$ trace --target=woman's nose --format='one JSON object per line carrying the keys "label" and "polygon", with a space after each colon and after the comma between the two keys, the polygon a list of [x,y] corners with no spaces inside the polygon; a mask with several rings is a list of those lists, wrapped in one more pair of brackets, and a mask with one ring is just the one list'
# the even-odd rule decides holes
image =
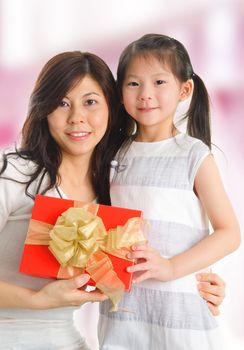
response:
{"label": "woman's nose", "polygon": [[80,109],[73,109],[70,114],[69,119],[69,123],[73,124],[77,124],[85,122],[86,117],[85,116],[84,112]]}

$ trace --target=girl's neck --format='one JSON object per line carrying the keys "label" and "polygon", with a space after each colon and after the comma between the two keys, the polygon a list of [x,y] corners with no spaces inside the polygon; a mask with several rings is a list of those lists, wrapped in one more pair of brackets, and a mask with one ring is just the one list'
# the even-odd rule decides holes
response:
{"label": "girl's neck", "polygon": [[170,127],[163,129],[153,130],[153,128],[150,130],[147,126],[146,130],[141,126],[139,127],[138,132],[135,138],[135,141],[142,142],[152,142],[163,141],[163,140],[171,138],[179,134],[179,130],[173,125],[174,126],[171,125]]}

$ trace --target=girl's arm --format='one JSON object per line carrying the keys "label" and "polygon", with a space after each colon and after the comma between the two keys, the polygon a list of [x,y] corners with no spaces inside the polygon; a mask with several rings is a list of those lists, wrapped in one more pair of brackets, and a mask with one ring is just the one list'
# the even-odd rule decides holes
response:
{"label": "girl's arm", "polygon": [[212,155],[208,155],[204,160],[199,168],[195,178],[195,191],[203,206],[207,214],[213,228],[213,233],[188,250],[180,254],[169,259],[162,257],[158,251],[146,245],[139,245],[131,247],[134,251],[129,254],[129,258],[144,259],[144,261],[129,268],[128,271],[132,272],[139,271],[144,272],[134,279],[137,283],[149,278],[155,278],[162,281],[167,281],[176,279],[200,270],[214,263],[233,251],[238,248],[240,241],[240,231],[238,223],[231,205],[223,186],[216,164]]}
{"label": "girl's arm", "polygon": [[212,155],[209,155],[202,163],[198,170],[195,179],[195,191],[205,210],[213,228],[213,233],[204,239],[187,251],[177,256],[173,257],[171,261],[172,265],[172,278],[175,279],[209,266],[237,249],[240,244],[240,228],[229,200],[223,186],[217,166]]}
{"label": "girl's arm", "polygon": [[21,287],[19,286],[0,281],[0,308],[17,308],[40,309],[45,309],[68,306],[77,306],[90,301],[102,301],[108,298],[105,295],[98,291],[87,292],[79,288],[85,285],[89,281],[90,275],[84,274],[68,280],[60,280],[49,283],[40,290],[38,291]]}

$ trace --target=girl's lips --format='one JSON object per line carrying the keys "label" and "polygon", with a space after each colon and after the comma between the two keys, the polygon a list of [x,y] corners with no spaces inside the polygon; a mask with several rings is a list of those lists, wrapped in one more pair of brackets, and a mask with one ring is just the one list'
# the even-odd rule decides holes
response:
{"label": "girl's lips", "polygon": [[141,112],[149,112],[154,110],[158,108],[156,107],[147,107],[143,108],[139,108],[137,109]]}

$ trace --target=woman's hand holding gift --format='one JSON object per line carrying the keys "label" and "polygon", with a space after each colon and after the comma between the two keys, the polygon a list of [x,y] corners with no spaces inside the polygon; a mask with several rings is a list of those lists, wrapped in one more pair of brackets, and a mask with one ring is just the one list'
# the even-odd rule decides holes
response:
{"label": "woman's hand holding gift", "polygon": [[83,274],[67,280],[58,280],[50,283],[45,286],[40,290],[32,294],[32,302],[33,308],[42,309],[59,307],[66,306],[78,306],[83,304],[87,302],[103,301],[109,298],[97,289],[89,293],[81,288],[86,285],[90,278],[89,274]]}

